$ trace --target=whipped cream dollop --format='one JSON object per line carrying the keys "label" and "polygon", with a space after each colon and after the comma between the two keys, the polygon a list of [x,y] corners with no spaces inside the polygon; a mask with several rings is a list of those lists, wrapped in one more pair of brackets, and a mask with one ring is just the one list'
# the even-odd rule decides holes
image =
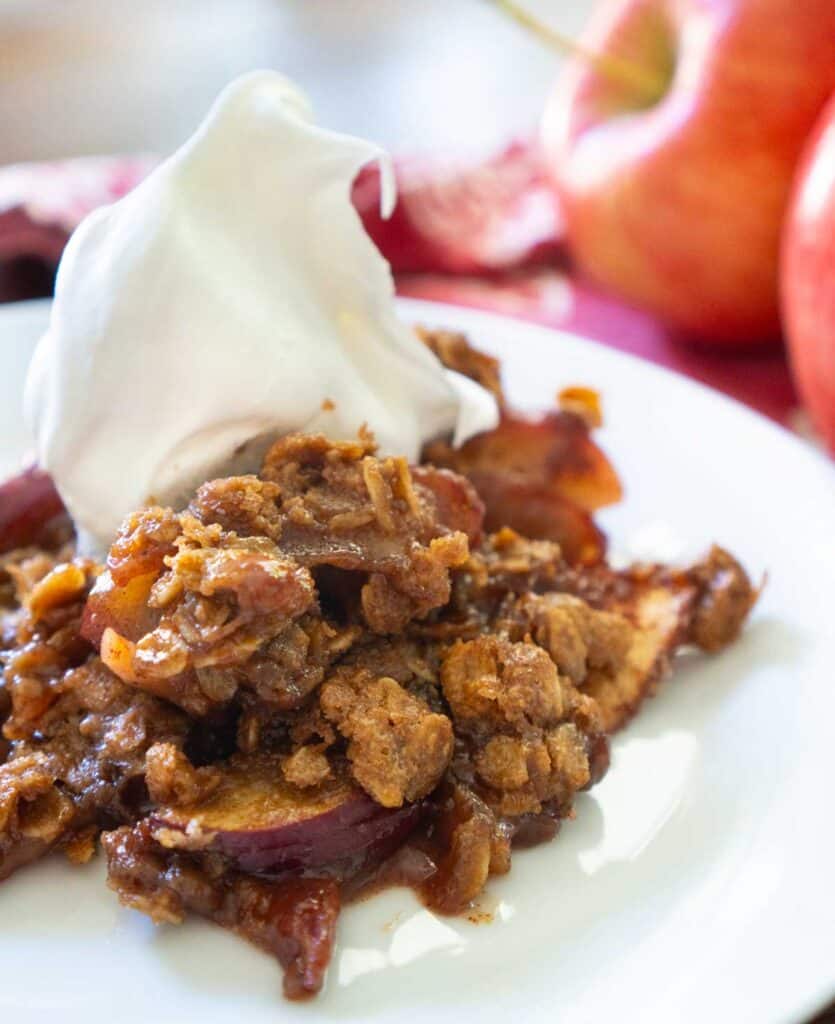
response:
{"label": "whipped cream dollop", "polygon": [[366,234],[351,201],[351,184],[363,164],[381,161],[384,208],[394,205],[393,182],[385,153],[367,141],[326,131],[314,124],[308,99],[289,81],[275,72],[254,72],[227,86],[194,136],[125,198],[88,216],[72,236],[60,264],[50,325],[36,350],[26,387],[25,405],[40,464],[52,474],[88,553],[107,548],[125,515],[152,501],[182,507],[198,484],[215,476],[255,471],[269,442],[288,431],[321,431],[335,439],[353,438],[364,423],[374,432],[382,452],[416,458],[424,441],[449,433],[457,443],[496,424],[498,411],[491,395],[470,380],[446,370],[396,314],[391,270]]}

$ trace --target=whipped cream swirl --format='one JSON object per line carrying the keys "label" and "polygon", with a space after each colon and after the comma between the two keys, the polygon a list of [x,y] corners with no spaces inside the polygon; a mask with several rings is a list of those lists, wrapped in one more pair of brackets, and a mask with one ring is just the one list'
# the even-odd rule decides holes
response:
{"label": "whipped cream swirl", "polygon": [[254,72],[228,85],[192,138],[125,198],[88,216],[75,232],[60,263],[50,327],[38,346],[27,380],[25,405],[41,465],[52,474],[89,553],[106,548],[126,514],[152,501],[181,507],[198,484],[217,475],[254,471],[270,441],[290,431],[321,431],[336,439],[352,438],[364,423],[375,433],[382,452],[416,458],[424,441],[449,433],[458,442],[497,423],[494,398],[470,380],[446,370],[397,316],[391,270],[366,234],[351,201],[351,184],[363,164],[382,162],[384,208],[394,205],[393,181],[385,154],[372,143],[316,127],[307,98],[289,81],[275,72]]}

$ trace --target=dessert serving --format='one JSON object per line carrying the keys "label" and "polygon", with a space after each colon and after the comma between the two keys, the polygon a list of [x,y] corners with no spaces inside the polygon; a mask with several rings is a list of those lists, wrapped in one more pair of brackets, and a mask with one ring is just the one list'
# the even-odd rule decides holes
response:
{"label": "dessert serving", "polygon": [[409,885],[439,914],[465,914],[491,877],[510,871],[512,849],[551,839],[574,813],[574,799],[607,772],[610,736],[634,715],[685,644],[716,652],[736,637],[757,595],[736,559],[717,546],[697,565],[611,567],[593,512],[621,497],[617,474],[590,436],[601,415],[596,394],[577,388],[561,393],[559,407],[532,421],[507,406],[497,363],[454,332],[408,328],[396,319],[390,276],[350,205],[350,184],[360,165],[380,156],[371,146],[315,128],[302,95],[277,74],[261,73],[232,84],[191,141],[131,195],[82,223],[62,262],[51,327],[38,348],[26,395],[40,465],[0,488],[3,677],[0,686],[0,879],[52,850],[84,863],[102,847],[110,885],[121,901],[163,924],[196,914],[233,930],[275,956],[285,969],[284,993],[296,999],[319,991],[333,950],[341,905],[380,886]]}

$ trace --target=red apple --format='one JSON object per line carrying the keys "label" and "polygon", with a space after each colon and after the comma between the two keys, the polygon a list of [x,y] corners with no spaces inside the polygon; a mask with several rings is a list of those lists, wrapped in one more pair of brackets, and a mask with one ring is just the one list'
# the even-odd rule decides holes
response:
{"label": "red apple", "polygon": [[835,98],[826,108],[810,141],[800,168],[793,199],[785,226],[781,274],[784,319],[793,371],[800,392],[818,429],[835,454]]}
{"label": "red apple", "polygon": [[579,268],[603,286],[659,315],[678,331],[707,343],[754,347],[779,335],[778,268],[780,231],[794,170],[805,140],[835,84],[835,0],[614,0],[604,5],[582,43],[587,48],[642,69],[652,85],[625,84],[580,57],[573,61],[546,109],[544,141],[564,208],[568,237]]}

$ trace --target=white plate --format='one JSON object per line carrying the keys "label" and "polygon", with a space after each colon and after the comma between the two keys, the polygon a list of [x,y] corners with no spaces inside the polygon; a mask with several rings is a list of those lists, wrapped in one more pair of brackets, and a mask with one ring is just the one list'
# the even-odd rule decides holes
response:
{"label": "white plate", "polygon": [[[22,873],[0,888],[0,1016],[3,1020],[88,1022],[115,1010],[119,1022],[196,1020],[214,1022],[339,1021],[527,1022],[639,1021],[643,1024],[801,1021],[835,993],[835,905],[831,875],[835,852],[831,796],[835,707],[832,589],[835,578],[835,473],[826,461],[777,427],[700,385],[588,342],[519,323],[449,307],[404,302],[404,314],[417,321],[467,329],[478,344],[502,356],[513,402],[532,408],[550,403],[558,386],[586,382],[604,393],[608,425],[601,437],[627,484],[625,504],[605,517],[616,549],[633,555],[687,556],[716,538],[739,554],[755,574],[769,569],[768,585],[743,640],[719,658],[691,658],[615,743],[612,769],[602,784],[579,801],[576,818],[554,843],[515,856],[511,876],[491,883],[484,903],[495,918],[489,925],[431,916],[407,892],[391,891],[344,912],[325,993],[312,1004],[297,1006],[281,1001],[279,970],[268,958],[221,930],[199,922],[156,930],[138,914],[121,909],[103,884],[102,864],[74,870],[56,857]],[[18,456],[21,352],[43,323],[46,306],[0,312],[0,426],[6,470]]]}

